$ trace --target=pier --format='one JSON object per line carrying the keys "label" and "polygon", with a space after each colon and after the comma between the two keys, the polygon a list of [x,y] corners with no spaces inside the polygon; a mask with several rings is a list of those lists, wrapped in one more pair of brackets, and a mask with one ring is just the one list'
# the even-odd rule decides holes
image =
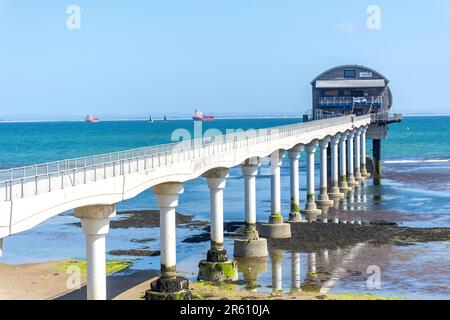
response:
{"label": "pier", "polygon": [[[54,216],[69,210],[75,210],[75,216],[79,218],[86,237],[87,281],[88,299],[99,300],[106,298],[105,241],[109,230],[109,223],[116,213],[116,204],[152,188],[156,197],[160,215],[161,277],[153,282],[146,295],[146,299],[190,299],[187,279],[177,276],[176,267],[176,236],[175,211],[186,181],[206,176],[210,194],[211,216],[211,247],[205,260],[200,263],[199,278],[209,281],[237,280],[236,262],[229,258],[223,246],[223,196],[229,168],[241,166],[244,179],[245,205],[242,209],[246,227],[242,238],[235,240],[234,257],[268,257],[266,237],[277,238],[290,237],[290,224],[316,220],[323,210],[339,202],[345,194],[364,181],[368,175],[365,163],[366,155],[365,134],[372,121],[371,115],[349,115],[295,124],[228,134],[207,140],[199,139],[83,158],[66,160],[0,171],[0,239],[28,230]],[[262,157],[270,157],[271,169],[271,214],[261,228],[261,236],[256,229],[256,188],[258,169]],[[291,212],[281,212],[280,169],[285,152],[291,167]],[[299,181],[299,158],[302,150],[306,150],[307,164],[307,197],[304,208],[300,208]],[[320,146],[320,189],[316,200],[315,180],[315,151]],[[327,184],[328,177],[326,154],[331,145],[331,188]]]}

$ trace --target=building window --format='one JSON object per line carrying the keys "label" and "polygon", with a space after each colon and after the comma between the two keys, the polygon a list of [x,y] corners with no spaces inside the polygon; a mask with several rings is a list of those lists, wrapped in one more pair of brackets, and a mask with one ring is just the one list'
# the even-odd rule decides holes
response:
{"label": "building window", "polygon": [[354,70],[344,70],[344,78],[355,78],[356,76],[356,71]]}

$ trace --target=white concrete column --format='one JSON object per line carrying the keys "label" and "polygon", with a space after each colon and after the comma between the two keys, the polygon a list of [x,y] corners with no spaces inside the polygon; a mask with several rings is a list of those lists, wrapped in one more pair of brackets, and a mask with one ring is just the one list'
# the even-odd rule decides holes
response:
{"label": "white concrete column", "polygon": [[355,179],[354,174],[354,140],[355,132],[353,129],[349,134],[347,141],[348,141],[347,152],[347,177],[348,175],[347,182],[349,186],[349,187],[353,187],[357,185],[358,184]]}
{"label": "white concrete column", "polygon": [[366,139],[367,127],[363,127],[361,134],[361,173],[363,177],[368,177],[368,175],[366,163]]}
{"label": "white concrete column", "polygon": [[315,153],[317,146],[317,141],[313,141],[305,147],[307,155],[307,200],[304,212],[308,217],[309,221],[315,220],[316,216],[322,212],[317,208],[315,201],[315,178],[314,174],[315,168]]}
{"label": "white concrete column", "polygon": [[223,248],[223,191],[226,185],[226,180],[229,175],[228,169],[224,168],[218,168],[209,171],[204,175],[207,179],[208,185],[209,190],[210,188],[210,197],[211,219],[211,248],[222,250]]}
{"label": "white concrete column", "polygon": [[361,162],[361,148],[360,150],[361,144],[361,137],[362,129],[358,129],[355,134],[355,166],[354,170],[355,174],[355,179],[357,182],[361,181],[365,180],[364,179],[361,174],[360,164]]}
{"label": "white concrete column", "polygon": [[152,189],[156,197],[157,202],[160,209],[160,239],[161,253],[160,257],[161,265],[161,278],[172,278],[176,277],[176,208],[178,204],[179,195],[183,193],[184,189],[182,183],[174,183],[164,183],[153,187]]}
{"label": "white concrete column", "polygon": [[282,159],[283,151],[277,150],[271,154],[270,158],[271,172],[271,214],[269,222],[276,224],[283,223],[283,218],[281,212],[281,171]]}
{"label": "white concrete column", "polygon": [[339,185],[339,172],[338,168],[339,164],[338,156],[339,150],[338,152],[339,142],[342,135],[338,134],[330,139],[331,155],[331,182],[332,184],[329,196],[336,204],[340,199],[344,198],[344,194],[340,192]]}
{"label": "white concrete column", "polygon": [[320,162],[321,166],[320,175],[320,193],[319,198],[316,202],[316,204],[322,207],[328,207],[332,206],[334,202],[330,200],[328,195],[327,174],[327,155],[328,145],[330,141],[330,137],[328,137],[320,141],[319,146],[320,144]]}
{"label": "white concrete column", "polygon": [[301,222],[300,207],[300,197],[299,193],[300,189],[299,178],[299,165],[300,153],[304,148],[301,144],[288,151],[288,155],[290,162],[290,184],[291,204],[290,209],[291,207],[289,221],[294,222]]}
{"label": "white concrete column", "polygon": [[3,253],[3,238],[0,238],[0,257],[2,257]]}
{"label": "white concrete column", "polygon": [[311,143],[313,144],[309,144],[306,148],[307,156],[307,199],[308,203],[314,202],[315,200],[315,162],[314,158],[315,158],[316,147],[316,143]]}
{"label": "white concrete column", "polygon": [[256,160],[251,163],[247,163],[242,165],[242,173],[244,177],[244,186],[245,208],[245,220],[246,226],[250,226],[255,227],[256,223],[256,178],[258,171],[259,162],[260,161]]}
{"label": "white concrete column", "polygon": [[259,160],[258,158],[251,158],[244,162],[241,167],[244,178],[245,200],[245,227],[243,237],[235,239],[234,244],[234,257],[244,257],[248,258],[253,257],[268,257],[267,240],[259,237],[259,233],[256,227],[256,177],[258,172]]}
{"label": "white concrete column", "polygon": [[87,273],[87,300],[106,300],[106,253],[105,238],[109,230],[110,219],[116,215],[116,205],[94,205],[92,206],[80,207],[75,210],[75,216],[81,219],[82,228],[86,236]]}
{"label": "white concrete column", "polygon": [[341,193],[345,193],[352,189],[350,188],[349,187],[347,181],[347,175],[346,166],[347,168],[346,159],[346,143],[348,135],[348,132],[341,134],[340,141],[339,149],[340,155],[340,161],[339,165],[340,169],[340,181],[339,186]]}

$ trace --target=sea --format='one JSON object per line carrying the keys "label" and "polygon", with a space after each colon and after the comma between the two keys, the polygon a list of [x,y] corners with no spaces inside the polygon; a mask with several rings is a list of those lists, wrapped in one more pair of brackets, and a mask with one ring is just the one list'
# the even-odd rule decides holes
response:
{"label": "sea", "polygon": [[[418,299],[450,299],[450,242],[430,242],[404,246],[385,245],[377,247],[365,244],[314,253],[283,251],[281,260],[269,258],[258,277],[257,291],[270,292],[274,290],[286,292],[313,282],[331,292],[371,294],[376,296]],[[389,126],[388,138],[382,142],[382,153],[384,177],[380,185],[374,185],[370,179],[364,189],[364,196],[355,208],[364,212],[393,212],[400,225],[421,228],[450,227],[450,116],[412,116],[404,118],[403,122]],[[167,143],[180,140],[180,136],[198,138],[195,134],[264,128],[301,122],[300,118],[260,118],[256,119],[217,119],[212,122],[195,123],[191,120],[147,121],[104,121],[97,123],[73,122],[0,122],[0,169],[9,168]],[[28,231],[4,239],[3,252],[0,263],[11,264],[35,263],[63,259],[83,259],[85,255],[85,241],[81,229],[72,224],[78,221],[71,210],[53,218]],[[159,229],[132,229],[112,229],[107,238],[107,251],[137,249],[159,250]],[[177,270],[191,279],[195,279],[198,271],[198,262],[206,257],[209,242],[195,243],[182,242],[185,238],[204,231],[177,228]],[[209,221],[209,193],[205,178],[199,178],[185,183],[185,192],[181,195],[177,211],[205,221]],[[243,179],[240,168],[231,168],[224,195],[224,221],[242,221],[244,217]],[[270,213],[270,172],[263,162],[257,181],[257,217],[259,221],[267,221]],[[157,209],[155,198],[150,189],[133,198],[118,204],[118,211]],[[107,254],[107,259],[128,259],[134,263],[126,272],[130,273],[141,270],[159,269],[159,257],[114,256]],[[289,163],[285,158],[282,169],[282,212],[286,218],[289,212]],[[306,171],[305,157],[303,153],[300,163],[301,205],[305,199]],[[226,237],[225,246],[231,257],[233,240]],[[378,270],[378,284],[374,286],[369,283],[373,277],[373,270]],[[367,154],[371,154],[372,144],[367,140]],[[294,275],[293,266],[299,264],[300,272]],[[149,238],[157,239],[144,244],[138,241]],[[371,220],[362,213],[361,220]]]}

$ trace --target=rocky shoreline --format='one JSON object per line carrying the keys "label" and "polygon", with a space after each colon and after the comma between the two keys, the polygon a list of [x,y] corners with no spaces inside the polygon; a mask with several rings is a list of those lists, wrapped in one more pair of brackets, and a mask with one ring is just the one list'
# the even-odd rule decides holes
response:
{"label": "rocky shoreline", "polygon": [[[384,245],[388,244],[402,246],[410,245],[421,242],[450,241],[450,228],[412,228],[399,226],[393,218],[386,221],[380,220],[372,221],[369,225],[341,224],[323,223],[319,222],[292,224],[292,237],[288,239],[269,239],[269,246],[272,248],[297,251],[314,252],[324,249],[331,249],[342,248],[364,242],[374,245]],[[159,227],[159,212],[155,210],[148,210],[144,211],[129,211],[118,213],[118,219],[111,222],[111,228],[115,229],[140,228],[154,228]],[[189,243],[200,243],[210,241],[210,227],[207,221],[198,221],[192,216],[176,213],[177,227],[198,231],[186,237],[182,242]],[[109,254],[123,256],[158,256],[161,252],[149,250],[145,247],[141,249],[117,250],[110,251]],[[363,215],[375,218],[398,216],[398,213],[388,212],[357,212],[337,210],[336,214],[350,217],[356,215]],[[243,222],[237,221],[231,221],[224,224],[225,237],[235,237],[239,235],[239,229],[243,226]],[[159,239],[133,239],[134,243],[145,243],[158,240]]]}

